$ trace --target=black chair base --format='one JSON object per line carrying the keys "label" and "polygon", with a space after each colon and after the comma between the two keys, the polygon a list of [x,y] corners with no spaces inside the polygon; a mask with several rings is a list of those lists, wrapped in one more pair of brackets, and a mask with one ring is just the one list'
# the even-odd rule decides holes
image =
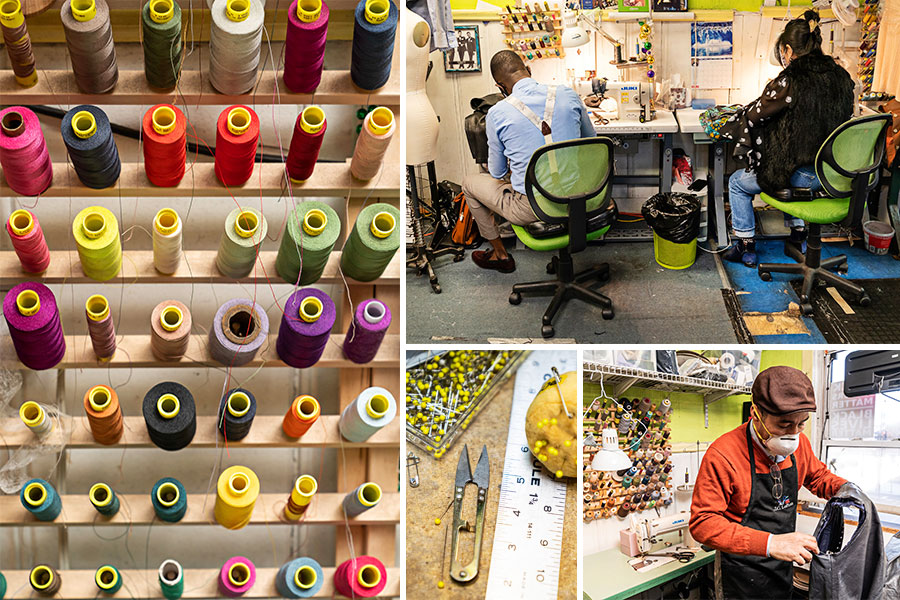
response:
{"label": "black chair base", "polygon": [[415,247],[412,255],[406,259],[406,267],[415,270],[416,276],[420,276],[424,273],[427,273],[433,292],[439,294],[442,290],[440,285],[432,263],[438,257],[449,254],[453,256],[453,262],[461,262],[465,256],[465,249],[460,247],[446,246],[434,249],[428,246],[423,247]]}
{"label": "black chair base", "polygon": [[559,257],[554,257],[547,269],[548,273],[557,273],[557,279],[515,284],[508,299],[510,304],[517,305],[522,302],[522,293],[533,294],[539,296],[552,296],[552,299],[542,318],[542,337],[549,338],[555,336],[555,330],[552,324],[553,320],[562,307],[571,299],[578,299],[602,308],[602,318],[608,320],[614,317],[612,302],[608,297],[591,289],[585,283],[594,280],[606,282],[609,278],[609,263],[601,263],[574,274],[572,260],[567,250],[562,249]]}

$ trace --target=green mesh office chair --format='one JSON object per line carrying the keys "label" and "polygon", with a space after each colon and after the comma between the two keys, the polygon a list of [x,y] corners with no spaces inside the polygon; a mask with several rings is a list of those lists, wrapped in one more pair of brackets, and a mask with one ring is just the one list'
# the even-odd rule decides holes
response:
{"label": "green mesh office chair", "polygon": [[758,275],[765,281],[772,281],[772,272],[803,275],[803,284],[800,296],[802,312],[807,315],[812,314],[811,293],[816,282],[823,282],[853,295],[860,305],[867,306],[872,302],[862,287],[830,271],[834,269],[846,273],[848,267],[846,254],[821,261],[821,225],[838,223],[847,228],[857,227],[861,221],[868,193],[878,184],[878,174],[885,150],[885,136],[891,114],[878,114],[850,120],[842,124],[825,140],[816,157],[815,169],[823,189],[813,193],[810,189],[796,188],[781,190],[773,196],[765,193],[761,194],[762,199],[772,206],[809,224],[807,247],[805,255],[794,244],[786,243],[784,252],[797,263],[762,263],[758,265]]}
{"label": "green mesh office chair", "polygon": [[559,251],[547,268],[547,272],[558,276],[553,280],[515,284],[509,298],[510,304],[517,305],[522,301],[522,292],[553,297],[542,319],[542,336],[548,338],[554,335],[553,319],[563,305],[573,297],[601,307],[604,320],[614,317],[611,299],[583,285],[590,280],[609,280],[609,265],[603,262],[575,274],[571,255],[585,249],[588,242],[604,235],[617,217],[616,207],[610,196],[613,146],[608,138],[594,137],[547,144],[533,153],[527,169],[525,183],[528,199],[538,221],[525,226],[513,226],[516,236],[529,248],[539,251]]}

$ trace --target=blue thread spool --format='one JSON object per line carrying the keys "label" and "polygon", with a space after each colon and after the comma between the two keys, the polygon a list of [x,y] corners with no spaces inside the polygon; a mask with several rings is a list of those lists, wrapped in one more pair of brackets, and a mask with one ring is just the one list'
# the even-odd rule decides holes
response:
{"label": "blue thread spool", "polygon": [[102,594],[109,595],[115,594],[122,586],[122,578],[120,573],[113,565],[103,565],[95,572],[95,582]]}
{"label": "blue thread spool", "polygon": [[39,520],[44,521],[53,521],[59,514],[62,507],[59,495],[50,483],[38,478],[27,481],[20,494],[20,499],[23,506]]}
{"label": "blue thread spool", "polygon": [[106,516],[114,515],[118,512],[120,505],[119,500],[114,491],[107,485],[103,483],[96,483],[90,488],[89,497],[92,504],[99,513]]}
{"label": "blue thread spool", "polygon": [[397,6],[390,0],[361,0],[355,8],[354,17],[355,22],[352,45],[351,66],[351,78],[354,84],[364,90],[375,90],[385,85],[389,79],[399,12]]}
{"label": "blue thread spool", "polygon": [[319,563],[312,558],[301,557],[284,564],[278,571],[275,582],[276,587],[280,595],[287,598],[309,598],[315,596],[320,590],[324,582],[323,570]]}
{"label": "blue thread spool", "polygon": [[152,490],[151,495],[151,500],[155,511],[157,515],[161,520],[169,522],[176,522],[181,520],[186,513],[187,505],[187,496],[186,491],[182,484],[175,478],[166,477],[157,481]]}

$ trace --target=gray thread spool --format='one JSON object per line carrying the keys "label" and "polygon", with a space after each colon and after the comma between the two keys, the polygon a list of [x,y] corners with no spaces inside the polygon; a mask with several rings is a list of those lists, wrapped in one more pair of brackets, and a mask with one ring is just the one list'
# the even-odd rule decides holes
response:
{"label": "gray thread spool", "polygon": [[370,387],[362,392],[355,400],[344,409],[339,424],[340,433],[350,442],[359,443],[366,441],[380,429],[390,423],[395,417],[397,408],[396,401],[389,391],[380,387]]}
{"label": "gray thread spool", "polygon": [[73,71],[79,89],[84,92],[97,94],[109,92],[116,85],[118,78],[116,55],[111,26],[109,8],[104,0],[66,0],[60,10],[60,14]]}
{"label": "gray thread spool", "polygon": [[210,61],[209,75],[212,86],[221,93],[233,95],[246,93],[254,87],[259,63],[264,19],[264,10],[259,0],[214,0],[211,9],[211,25],[209,45]]}
{"label": "gray thread spool", "polygon": [[357,487],[353,492],[346,495],[343,501],[343,508],[347,517],[355,517],[376,506],[381,499],[383,493],[379,485],[373,482],[367,482]]}
{"label": "gray thread spool", "polygon": [[227,215],[224,229],[216,259],[216,266],[222,274],[233,279],[237,279],[248,276],[253,269],[257,256],[259,246],[265,238],[267,233],[267,223],[263,215],[257,210],[250,208],[236,208]]}

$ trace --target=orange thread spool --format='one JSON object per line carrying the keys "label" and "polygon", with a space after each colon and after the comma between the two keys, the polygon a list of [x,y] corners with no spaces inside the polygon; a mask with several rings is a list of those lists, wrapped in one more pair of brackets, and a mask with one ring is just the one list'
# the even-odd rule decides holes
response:
{"label": "orange thread spool", "polygon": [[290,409],[286,414],[283,421],[283,430],[288,437],[294,438],[298,438],[305,434],[318,418],[320,414],[320,407],[318,402],[314,397],[307,395],[301,395],[294,399]]}
{"label": "orange thread spool", "polygon": [[113,389],[105,385],[97,385],[90,388],[85,394],[83,402],[93,437],[99,444],[110,445],[116,444],[121,438],[123,431],[123,417],[116,393]]}

